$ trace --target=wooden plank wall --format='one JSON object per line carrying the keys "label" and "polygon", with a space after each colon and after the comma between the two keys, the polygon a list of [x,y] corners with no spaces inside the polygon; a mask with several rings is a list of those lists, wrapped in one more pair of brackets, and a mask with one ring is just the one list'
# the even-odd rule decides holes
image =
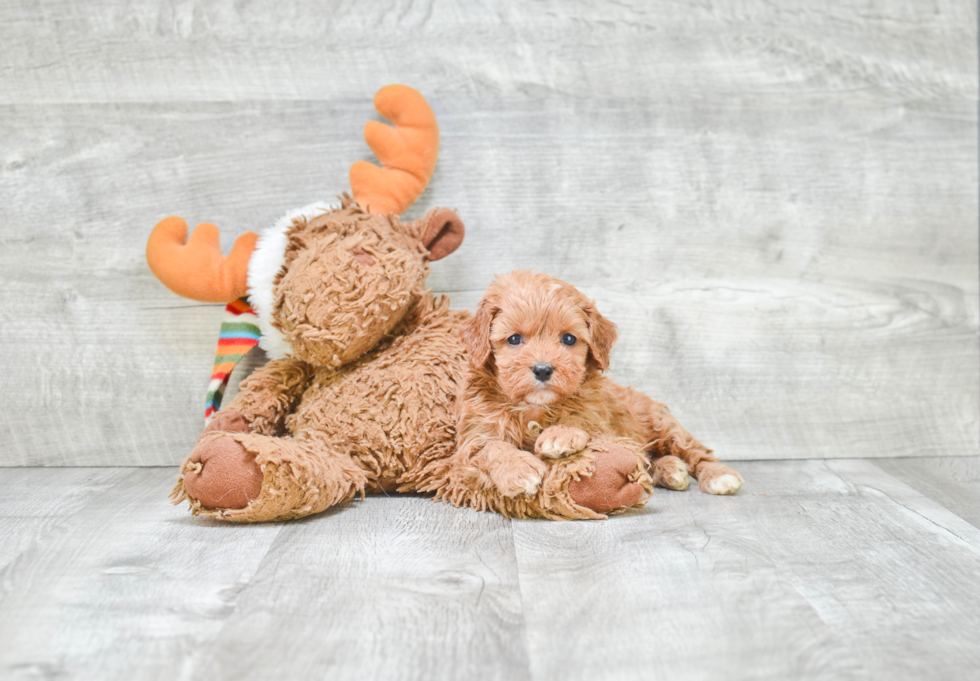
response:
{"label": "wooden plank wall", "polygon": [[463,249],[434,266],[430,284],[471,308],[495,272],[534,267],[579,284],[621,328],[611,373],[670,404],[689,428],[728,459],[976,454],[980,424],[980,347],[978,341],[977,19],[975,2],[952,1],[744,2],[486,3],[350,2],[22,2],[0,4],[0,10],[0,465],[140,465],[177,463],[190,450],[199,428],[221,309],[180,300],[155,281],[142,260],[145,240],[155,221],[171,213],[220,225],[228,247],[237,233],[270,225],[283,211],[345,190],[348,164],[368,155],[359,130],[373,115],[371,95],[389,81],[409,83],[427,95],[442,124],[442,155],[433,181],[413,212],[440,205],[458,208],[469,229]]}

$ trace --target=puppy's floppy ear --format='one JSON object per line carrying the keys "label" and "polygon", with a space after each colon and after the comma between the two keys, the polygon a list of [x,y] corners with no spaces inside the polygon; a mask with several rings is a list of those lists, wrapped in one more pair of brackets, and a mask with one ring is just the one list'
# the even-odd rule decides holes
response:
{"label": "puppy's floppy ear", "polygon": [[590,353],[590,364],[595,370],[604,371],[608,369],[611,349],[617,338],[617,332],[616,325],[601,315],[597,310],[594,301],[584,308],[591,339],[589,343]]}
{"label": "puppy's floppy ear", "polygon": [[491,352],[490,335],[490,329],[494,316],[500,310],[489,296],[485,296],[479,303],[476,313],[461,324],[458,330],[458,336],[467,352],[470,363],[474,368],[482,368],[489,360]]}

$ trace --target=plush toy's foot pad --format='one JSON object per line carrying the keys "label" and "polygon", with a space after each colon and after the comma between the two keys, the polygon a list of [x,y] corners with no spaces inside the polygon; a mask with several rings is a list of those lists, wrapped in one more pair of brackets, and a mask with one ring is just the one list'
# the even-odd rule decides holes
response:
{"label": "plush toy's foot pad", "polygon": [[687,465],[678,457],[671,455],[666,455],[653,460],[650,467],[650,474],[654,481],[654,484],[671,490],[682,491],[688,488],[690,481]]}
{"label": "plush toy's foot pad", "polygon": [[698,485],[702,492],[717,495],[732,495],[739,491],[743,483],[743,479],[741,475],[732,469],[718,462],[707,462],[699,465],[697,471]]}
{"label": "plush toy's foot pad", "polygon": [[231,437],[220,437],[202,442],[197,445],[185,465],[184,484],[187,495],[209,509],[243,509],[261,493],[263,473],[253,455]]}
{"label": "plush toy's foot pad", "polygon": [[637,472],[637,459],[635,454],[626,448],[610,444],[607,451],[595,451],[595,470],[591,476],[569,482],[568,491],[575,503],[602,514],[637,504],[644,498],[644,488],[639,484],[628,479]]}

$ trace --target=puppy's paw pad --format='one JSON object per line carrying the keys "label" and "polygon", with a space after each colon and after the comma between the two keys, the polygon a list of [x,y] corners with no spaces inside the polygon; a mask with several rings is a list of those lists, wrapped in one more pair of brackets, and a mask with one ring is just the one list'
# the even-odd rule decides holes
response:
{"label": "puppy's paw pad", "polygon": [[681,491],[688,489],[691,480],[688,467],[681,459],[672,455],[667,455],[653,460],[650,467],[650,472],[656,485],[670,490]]}
{"label": "puppy's paw pad", "polygon": [[547,470],[545,465],[539,460],[529,455],[525,454],[500,464],[491,474],[491,478],[494,484],[502,495],[508,497],[515,497],[523,494],[530,495],[536,495]]}
{"label": "puppy's paw pad", "polygon": [[713,478],[706,483],[704,491],[714,495],[729,495],[734,494],[741,489],[742,483],[738,476],[729,473]]}
{"label": "puppy's paw pad", "polygon": [[665,474],[660,481],[665,488],[677,491],[682,491],[688,489],[690,482],[690,477],[685,467],[680,467]]}
{"label": "puppy's paw pad", "polygon": [[743,483],[743,478],[738,472],[717,461],[700,462],[695,471],[699,487],[702,492],[717,495],[732,495],[739,491]]}
{"label": "puppy's paw pad", "polygon": [[551,426],[543,431],[538,437],[535,444],[535,453],[540,456],[551,458],[560,458],[580,452],[584,450],[589,440],[589,435],[584,431],[578,428],[563,426]]}
{"label": "puppy's paw pad", "polygon": [[522,493],[531,496],[536,494],[542,481],[541,476],[534,474],[522,479],[524,486],[518,494]]}
{"label": "puppy's paw pad", "polygon": [[516,497],[522,494],[532,496],[536,494],[542,481],[542,477],[536,472],[531,472],[510,476],[508,480],[502,484],[498,484],[501,494],[507,497]]}

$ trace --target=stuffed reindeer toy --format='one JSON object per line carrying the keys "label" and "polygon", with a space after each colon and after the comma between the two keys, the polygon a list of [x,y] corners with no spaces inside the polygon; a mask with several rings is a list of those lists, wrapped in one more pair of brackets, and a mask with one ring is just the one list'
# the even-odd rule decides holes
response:
{"label": "stuffed reindeer toy", "polygon": [[[350,168],[351,197],[344,193],[339,206],[318,203],[288,213],[261,236],[248,232],[239,237],[227,258],[221,255],[217,227],[202,223],[188,239],[186,221],[170,216],[156,225],[147,244],[147,262],[158,279],[179,295],[200,301],[229,303],[209,398],[207,425],[181,469],[171,498],[176,504],[187,498],[193,513],[238,523],[302,518],[370,492],[426,492],[451,502],[519,517],[574,518],[604,517],[590,500],[620,498],[617,507],[600,506],[604,513],[642,504],[652,482],[640,457],[609,459],[599,450],[583,458],[542,461],[541,482],[515,490],[499,490],[488,478],[454,465],[458,396],[468,358],[456,332],[469,313],[450,310],[447,297],[434,297],[425,287],[429,264],[450,254],[462,244],[465,226],[454,211],[436,208],[413,222],[398,218],[424,190],[435,167],[440,133],[433,113],[419,92],[394,84],[378,91],[374,105],[394,126],[369,121],[363,134],[383,167],[360,161]],[[216,411],[232,366],[257,340],[271,359],[243,382],[237,395],[225,409]]]}

